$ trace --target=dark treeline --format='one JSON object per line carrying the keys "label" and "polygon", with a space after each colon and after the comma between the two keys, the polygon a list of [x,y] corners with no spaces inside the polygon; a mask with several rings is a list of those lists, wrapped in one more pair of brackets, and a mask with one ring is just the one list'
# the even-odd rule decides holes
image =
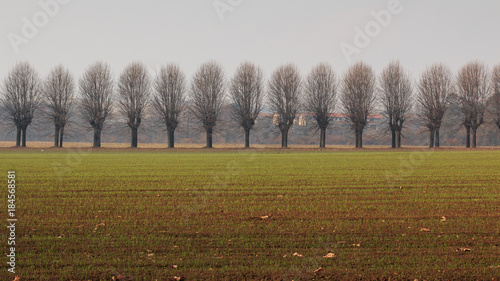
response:
{"label": "dark treeline", "polygon": [[[142,62],[134,62],[127,66],[115,81],[108,63],[97,62],[87,68],[77,82],[68,69],[60,65],[53,68],[46,77],[41,77],[27,61],[14,66],[0,86],[0,118],[4,137],[15,138],[16,146],[26,146],[28,132],[44,140],[50,132],[55,146],[63,147],[63,140],[81,140],[93,136],[93,147],[100,147],[103,136],[117,135],[106,140],[122,143],[124,134],[128,134],[131,147],[137,147],[140,141],[155,142],[165,132],[169,147],[174,147],[176,128],[184,142],[200,141],[202,134],[209,149],[215,141],[228,142],[243,141],[245,147],[250,147],[251,143],[268,143],[280,138],[282,147],[287,147],[289,142],[308,144],[319,142],[319,146],[350,143],[361,149],[364,139],[370,144],[386,144],[394,148],[402,147],[402,139],[407,144],[438,147],[442,144],[475,147],[479,144],[498,145],[498,131],[500,127],[500,64],[490,70],[484,63],[477,61],[470,62],[454,73],[444,64],[432,64],[416,79],[397,61],[390,62],[378,76],[370,65],[361,62],[354,64],[340,77],[328,63],[317,64],[307,75],[302,75],[295,64],[286,64],[275,69],[267,80],[259,66],[249,62],[242,63],[231,77],[227,77],[222,66],[213,60],[201,65],[189,80],[178,65],[166,64],[153,76]],[[428,132],[426,140],[422,138],[423,128]]]}

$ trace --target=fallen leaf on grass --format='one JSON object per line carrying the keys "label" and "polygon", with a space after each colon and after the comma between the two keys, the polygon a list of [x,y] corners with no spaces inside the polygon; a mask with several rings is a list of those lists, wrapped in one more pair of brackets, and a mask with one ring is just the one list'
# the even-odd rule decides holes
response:
{"label": "fallen leaf on grass", "polygon": [[442,216],[440,220],[442,222],[446,221],[446,217],[444,216]]}
{"label": "fallen leaf on grass", "polygon": [[293,254],[293,256],[302,257],[304,256],[296,252]]}
{"label": "fallen leaf on grass", "polygon": [[460,247],[462,248],[458,248],[457,251],[462,252],[468,252],[472,250],[470,248],[466,248]]}
{"label": "fallen leaf on grass", "polygon": [[284,257],[284,258],[288,256],[286,254],[282,256]]}
{"label": "fallen leaf on grass", "polygon": [[361,243],[357,244],[353,244],[354,247],[360,247],[361,245]]}
{"label": "fallen leaf on grass", "polygon": [[95,227],[93,232],[96,232],[98,227],[101,226],[105,226],[105,223],[99,223],[101,224],[97,224]]}
{"label": "fallen leaf on grass", "polygon": [[318,273],[324,270],[322,269],[324,268],[320,267],[318,268],[314,271],[314,273]]}
{"label": "fallen leaf on grass", "polygon": [[268,219],[269,217],[267,214],[266,216],[262,216],[259,218],[264,219]]}
{"label": "fallen leaf on grass", "polygon": [[421,231],[426,232],[430,232],[430,230],[426,228],[421,228],[420,231],[423,232]]}
{"label": "fallen leaf on grass", "polygon": [[173,280],[179,281],[183,279],[182,278],[177,276],[175,276],[174,275]]}
{"label": "fallen leaf on grass", "polygon": [[62,234],[57,237],[58,238],[60,239],[64,237],[64,234]]}
{"label": "fallen leaf on grass", "polygon": [[20,281],[21,280],[19,276],[15,276],[15,279],[12,281]]}
{"label": "fallen leaf on grass", "polygon": [[177,269],[179,267],[176,265],[171,266],[175,269]]}
{"label": "fallen leaf on grass", "polygon": [[334,258],[335,256],[335,254],[330,252],[326,255],[322,257],[327,258]]}

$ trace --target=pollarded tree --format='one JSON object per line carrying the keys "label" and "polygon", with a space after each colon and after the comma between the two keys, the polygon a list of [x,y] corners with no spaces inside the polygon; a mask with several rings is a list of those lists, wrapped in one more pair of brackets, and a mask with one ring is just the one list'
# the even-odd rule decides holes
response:
{"label": "pollarded tree", "polygon": [[49,74],[44,83],[43,92],[44,101],[43,102],[46,108],[46,113],[53,123],[55,128],[54,135],[54,147],[63,147],[64,129],[73,110],[74,100],[74,79],[70,72],[61,65],[54,68]]}
{"label": "pollarded tree", "polygon": [[423,124],[429,129],[430,135],[430,142],[429,147],[439,147],[440,143],[439,136],[439,131],[445,114],[450,104],[450,95],[454,92],[452,76],[451,72],[448,67],[442,64],[435,64],[424,71],[418,84],[418,93],[417,106],[420,118],[423,120]]}
{"label": "pollarded tree", "polygon": [[145,113],[145,109],[148,104],[150,95],[150,79],[146,68],[142,63],[136,62],[126,67],[119,79],[118,86],[119,98],[118,105],[119,112],[123,118],[125,118],[127,124],[131,130],[131,147],[137,148],[138,142],[138,131]]}
{"label": "pollarded tree", "polygon": [[343,107],[343,113],[349,118],[352,129],[355,134],[356,144],[356,148],[362,148],[362,140],[363,132],[368,120],[368,116],[373,112],[376,97],[375,95],[376,77],[372,68],[362,62],[359,62],[349,68],[344,77],[342,83],[342,92],[340,98],[341,103]]}
{"label": "pollarded tree", "polygon": [[243,62],[238,68],[230,83],[231,111],[232,116],[239,124],[243,129],[245,133],[245,147],[248,148],[250,144],[250,130],[252,129],[259,114],[262,109],[263,83],[263,75],[261,69],[249,62]]}
{"label": "pollarded tree", "polygon": [[383,71],[380,78],[381,102],[385,110],[388,119],[392,137],[392,148],[401,148],[401,132],[405,122],[412,108],[412,100],[413,86],[409,75],[403,68],[397,60],[389,64]]}
{"label": "pollarded tree", "polygon": [[221,117],[224,102],[226,85],[223,70],[221,66],[217,63],[212,61],[201,65],[195,74],[192,81],[190,94],[192,103],[190,107],[190,110],[193,115],[202,125],[206,132],[206,148],[212,148],[213,130],[217,124]]}
{"label": "pollarded tree", "polygon": [[326,144],[326,131],[330,124],[332,119],[332,114],[335,108],[337,89],[337,84],[335,74],[333,70],[329,64],[321,63],[312,69],[306,80],[304,89],[305,97],[304,105],[306,111],[312,114],[316,121],[316,125],[320,132],[320,148],[324,148]]}
{"label": "pollarded tree", "polygon": [[500,64],[499,64],[494,67],[494,68],[492,72],[491,83],[492,95],[492,99],[493,117],[495,122],[499,129],[500,129]]}
{"label": "pollarded tree", "polygon": [[2,89],[1,104],[5,111],[6,118],[15,125],[17,130],[16,139],[16,146],[26,146],[26,134],[27,128],[31,123],[38,108],[41,102],[41,83],[38,74],[31,66],[28,62],[21,62],[16,65],[9,73],[7,77],[5,78]]}
{"label": "pollarded tree", "polygon": [[281,132],[282,138],[282,147],[286,148],[288,144],[288,132],[293,125],[296,117],[302,105],[301,94],[302,96],[302,80],[297,67],[291,63],[278,68],[274,71],[268,84],[268,102],[269,106],[277,115],[276,123]]}
{"label": "pollarded tree", "polygon": [[81,99],[80,102],[80,109],[83,119],[90,124],[94,131],[93,144],[94,147],[101,147],[101,135],[106,120],[112,109],[112,105],[114,89],[114,85],[109,65],[101,62],[97,62],[88,68],[80,80],[79,87]]}
{"label": "pollarded tree", "polygon": [[170,64],[161,68],[154,82],[154,89],[155,89],[153,101],[153,107],[159,119],[165,124],[168,135],[168,148],[174,148],[174,133],[179,123],[180,116],[185,106],[185,97],[186,87],[185,76],[178,65]]}
{"label": "pollarded tree", "polygon": [[458,73],[457,78],[458,95],[464,117],[463,125],[466,127],[466,148],[471,147],[471,131],[472,133],[472,147],[475,148],[477,143],[477,130],[484,122],[484,118],[487,107],[487,103],[490,97],[490,80],[487,68],[484,64],[476,61],[463,66]]}

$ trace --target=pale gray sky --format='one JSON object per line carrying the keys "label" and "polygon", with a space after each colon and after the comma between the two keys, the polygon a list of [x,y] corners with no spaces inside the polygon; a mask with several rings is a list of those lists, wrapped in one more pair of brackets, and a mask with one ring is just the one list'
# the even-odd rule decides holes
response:
{"label": "pale gray sky", "polygon": [[[267,76],[279,65],[289,62],[297,64],[304,75],[317,63],[328,61],[340,75],[355,61],[362,60],[373,66],[377,73],[393,59],[398,59],[416,78],[430,63],[441,62],[448,64],[454,72],[462,65],[474,59],[482,60],[491,67],[500,62],[500,0],[467,1],[463,0],[344,0],[178,0],[150,1],[44,0],[38,1],[16,0],[0,0],[0,78],[4,77],[16,62],[28,60],[44,77],[51,68],[60,63],[68,67],[78,79],[87,66],[99,59],[110,64],[116,77],[132,61],[141,60],[154,71],[159,65],[171,62],[178,62],[189,78],[201,63],[211,60],[219,61],[225,69],[228,79],[241,61],[248,60],[261,66]],[[368,26],[369,41],[355,41],[356,29],[365,31]],[[349,61],[341,49],[342,44],[358,48]],[[372,12],[384,15],[378,24]],[[43,3],[48,3],[48,8],[43,8]]]}

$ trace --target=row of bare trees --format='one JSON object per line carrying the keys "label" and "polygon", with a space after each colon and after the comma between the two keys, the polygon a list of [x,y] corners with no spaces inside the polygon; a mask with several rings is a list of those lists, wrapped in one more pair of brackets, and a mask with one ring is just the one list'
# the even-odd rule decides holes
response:
{"label": "row of bare trees", "polygon": [[326,147],[326,132],[332,122],[333,113],[338,102],[341,111],[348,120],[359,148],[363,146],[363,132],[368,123],[369,116],[374,114],[376,110],[384,114],[391,133],[393,148],[401,147],[402,130],[408,117],[417,114],[429,131],[429,147],[440,147],[439,132],[445,115],[453,98],[459,101],[463,125],[467,133],[466,147],[476,147],[477,130],[484,123],[487,110],[491,108],[494,121],[500,129],[500,65],[495,66],[491,73],[483,63],[474,61],[461,68],[455,78],[447,66],[435,63],[424,71],[417,83],[413,83],[410,74],[396,61],[391,62],[382,72],[378,78],[371,67],[361,62],[350,67],[339,82],[331,66],[325,63],[318,64],[303,80],[297,67],[292,64],[281,65],[273,72],[265,85],[263,71],[252,63],[244,62],[237,69],[233,77],[228,81],[220,64],[213,61],[201,65],[188,85],[185,75],[178,65],[168,64],[161,68],[153,80],[144,64],[135,62],[126,67],[115,84],[109,65],[99,62],[92,65],[84,72],[77,86],[69,70],[61,66],[56,66],[43,81],[27,61],[17,64],[5,79],[1,89],[1,109],[8,121],[17,128],[16,146],[26,146],[26,131],[39,107],[43,107],[44,116],[54,125],[54,145],[63,147],[64,131],[71,115],[77,112],[94,131],[93,147],[100,147],[102,132],[106,121],[114,109],[131,131],[131,147],[138,147],[138,131],[149,109],[164,124],[168,134],[168,147],[174,147],[174,133],[180,121],[181,114],[186,111],[197,120],[206,132],[206,147],[212,147],[214,130],[220,121],[226,102],[230,107],[230,114],[244,131],[245,147],[250,147],[250,134],[261,111],[266,108],[275,113],[275,124],[281,133],[282,147],[288,147],[288,134],[300,112],[306,112],[316,121],[315,126],[320,133],[320,147]]}

